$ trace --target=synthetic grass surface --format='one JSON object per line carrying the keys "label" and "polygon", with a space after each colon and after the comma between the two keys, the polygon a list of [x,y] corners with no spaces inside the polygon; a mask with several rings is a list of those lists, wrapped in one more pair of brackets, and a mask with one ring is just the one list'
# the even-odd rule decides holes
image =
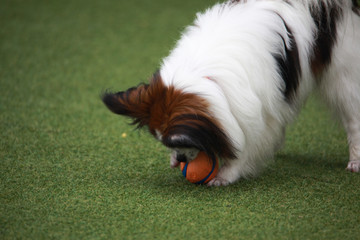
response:
{"label": "synthetic grass surface", "polygon": [[276,157],[275,161],[259,178],[240,182],[226,188],[211,188],[193,185],[185,181],[178,169],[169,170],[168,151],[145,132],[133,131],[127,120],[111,114],[98,99],[101,91],[110,87],[118,91],[147,80],[174,44],[184,26],[191,22],[196,12],[212,5],[215,1],[198,0],[174,1],[157,0],[107,1],[64,0],[58,1],[1,1],[0,15],[0,239],[7,239],[185,239],[355,239],[360,237],[360,188],[360,175],[344,171],[348,158],[346,137],[340,126],[331,120],[331,116],[315,98],[311,98],[296,123],[288,129],[286,146]]}

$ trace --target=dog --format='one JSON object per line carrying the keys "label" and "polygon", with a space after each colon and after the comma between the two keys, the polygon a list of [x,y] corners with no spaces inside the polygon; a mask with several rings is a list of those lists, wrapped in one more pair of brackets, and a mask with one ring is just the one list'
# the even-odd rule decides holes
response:
{"label": "dog", "polygon": [[168,56],[164,58],[159,69],[151,78],[149,84],[142,84],[121,92],[103,92],[102,99],[106,106],[114,113],[130,117],[138,128],[147,127],[150,133],[172,151],[170,158],[170,167],[177,167],[180,162],[192,161],[200,150],[212,158],[219,157],[222,163],[218,175],[207,184],[211,186],[224,186],[235,182],[239,179],[257,176],[283,144],[286,126],[294,120],[311,92],[316,89],[324,98],[329,106],[340,119],[347,133],[350,157],[347,169],[352,172],[360,172],[360,12],[356,0],[234,0],[223,3],[219,3],[197,15],[193,24],[185,29],[180,39]]}

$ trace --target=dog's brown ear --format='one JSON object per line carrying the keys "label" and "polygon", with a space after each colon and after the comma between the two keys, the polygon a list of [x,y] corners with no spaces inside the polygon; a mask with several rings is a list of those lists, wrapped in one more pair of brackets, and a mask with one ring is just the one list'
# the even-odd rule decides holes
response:
{"label": "dog's brown ear", "polygon": [[107,107],[114,113],[130,117],[133,119],[133,124],[137,124],[139,128],[145,125],[148,125],[150,116],[151,99],[149,99],[148,92],[149,84],[143,84],[136,87],[134,87],[122,92],[113,93],[108,91],[102,94],[102,100]]}

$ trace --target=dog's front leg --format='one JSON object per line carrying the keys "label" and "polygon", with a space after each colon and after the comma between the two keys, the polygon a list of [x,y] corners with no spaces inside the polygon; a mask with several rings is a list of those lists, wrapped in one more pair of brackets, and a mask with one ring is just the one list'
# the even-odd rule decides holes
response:
{"label": "dog's front leg", "polygon": [[216,177],[209,181],[207,185],[210,186],[226,186],[237,181],[241,176],[241,164],[242,162],[236,159],[232,160],[224,161],[224,163],[221,167]]}

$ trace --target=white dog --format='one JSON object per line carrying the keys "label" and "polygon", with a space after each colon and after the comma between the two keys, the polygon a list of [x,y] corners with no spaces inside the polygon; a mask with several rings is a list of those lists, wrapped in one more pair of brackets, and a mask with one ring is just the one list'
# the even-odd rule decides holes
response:
{"label": "white dog", "polygon": [[212,159],[217,155],[223,162],[218,174],[208,185],[226,185],[239,179],[256,175],[281,146],[283,141],[286,127],[296,116],[312,90],[318,89],[329,105],[341,119],[348,136],[350,159],[346,169],[358,173],[360,169],[360,24],[359,9],[355,1],[345,0],[240,0],[218,4],[198,15],[193,25],[187,27],[173,51],[163,60],[160,70],[155,73],[148,84],[143,84],[123,92],[114,93],[106,92],[103,96],[104,103],[115,113],[131,117],[139,127],[148,126],[150,132],[166,146],[172,149],[171,166],[176,167],[180,161],[192,161],[197,155],[198,151],[205,151]]}

